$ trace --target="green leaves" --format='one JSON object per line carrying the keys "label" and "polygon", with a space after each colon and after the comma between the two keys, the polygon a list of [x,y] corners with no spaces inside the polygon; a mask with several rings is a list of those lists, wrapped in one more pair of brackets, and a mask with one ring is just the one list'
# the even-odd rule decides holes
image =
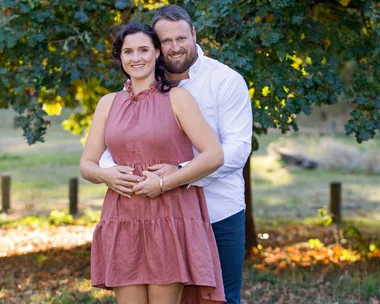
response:
{"label": "green leaves", "polygon": [[261,39],[264,46],[269,46],[278,42],[283,36],[281,33],[277,32],[276,32],[272,29],[271,29],[266,32],[266,33],[262,35]]}
{"label": "green leaves", "polygon": [[128,6],[129,2],[130,1],[124,0],[119,0],[115,1],[115,5],[114,3],[116,9],[121,10],[125,9]]}
{"label": "green leaves", "polygon": [[[379,36],[380,30],[376,5],[375,1],[351,1],[348,9],[337,2],[317,2],[313,4],[298,0],[251,1],[246,6],[236,3],[227,5],[215,0],[204,0],[194,7],[203,9],[196,10],[197,28],[201,27],[200,41],[215,41],[221,45],[219,52],[214,52],[209,43],[203,43],[203,47],[214,57],[229,64],[243,75],[249,86],[255,88],[252,98],[254,109],[254,133],[259,134],[266,133],[268,128],[278,128],[286,133],[290,128],[297,129],[296,116],[301,112],[310,115],[315,107],[325,104],[334,104],[340,101],[354,104],[353,119],[346,124],[346,134],[354,134],[359,142],[373,138],[379,130],[380,120],[380,110],[379,106],[380,84],[374,79],[380,79],[380,69],[378,57],[380,53]],[[268,85],[272,93],[266,96],[261,95],[262,89]],[[364,33],[362,24],[366,24]]]}
{"label": "green leaves", "polygon": [[[299,0],[258,0],[244,1],[218,0],[182,1],[172,1],[186,8],[194,18],[198,41],[209,55],[231,66],[242,74],[252,90],[252,101],[254,113],[254,131],[257,135],[266,133],[269,128],[278,128],[283,132],[298,129],[296,117],[301,112],[309,114],[318,106],[340,102],[352,103],[353,111],[345,127],[347,134],[353,134],[359,142],[373,138],[380,128],[380,74],[380,56],[378,10],[376,1],[351,1],[347,7],[336,1],[311,3]],[[152,13],[145,8],[152,5],[146,1],[138,5],[128,0],[99,0],[79,2],[75,0],[55,1],[2,0],[0,6],[0,107],[13,107],[20,115],[20,122],[30,143],[42,140],[48,124],[46,115],[42,109],[43,104],[58,104],[63,107],[80,108],[84,111],[75,114],[66,124],[67,128],[77,133],[86,131],[92,114],[100,97],[110,91],[119,90],[124,78],[112,61],[110,51],[116,26],[134,18],[148,21]],[[266,86],[271,91],[267,94],[262,93]],[[32,97],[37,99],[31,102]]]}
{"label": "green leaves", "polygon": [[[91,116],[100,97],[112,90],[119,89],[124,80],[122,75],[116,71],[111,59],[109,52],[113,40],[112,31],[115,25],[115,20],[120,17],[120,11],[115,10],[113,0],[82,2],[71,0],[63,1],[6,1],[0,1],[0,64],[1,68],[0,95],[0,108],[11,106],[20,114],[18,121],[23,130],[28,143],[32,144],[38,141],[42,141],[49,124],[43,105],[50,104],[60,107],[75,107],[82,106],[86,114],[81,116],[82,120]],[[86,86],[93,78],[103,79],[94,90],[95,94],[85,93],[91,98],[79,98],[78,91],[80,86]],[[86,132],[87,124],[80,129],[80,132]],[[132,9],[125,7],[124,11]],[[106,85],[108,90],[103,90]]]}
{"label": "green leaves", "polygon": [[89,18],[86,13],[82,10],[78,10],[80,11],[75,12],[74,17],[76,19],[80,21],[78,22],[85,23],[89,20]]}
{"label": "green leaves", "polygon": [[37,97],[31,97],[28,103],[27,111],[26,109],[26,114],[22,114],[22,107],[18,108],[20,115],[17,119],[17,124],[21,126],[24,131],[23,135],[26,139],[28,144],[33,144],[39,141],[44,141],[43,137],[46,133],[47,127],[51,123],[46,118],[46,113],[42,109],[42,104],[37,102]]}

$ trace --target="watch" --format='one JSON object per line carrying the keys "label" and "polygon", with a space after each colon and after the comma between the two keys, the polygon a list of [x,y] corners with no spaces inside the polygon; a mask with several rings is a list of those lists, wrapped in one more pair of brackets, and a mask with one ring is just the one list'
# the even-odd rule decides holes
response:
{"label": "watch", "polygon": [[[186,184],[179,187],[186,188],[188,189],[189,188],[189,184]],[[177,165],[178,169],[180,169],[184,167],[180,164]]]}

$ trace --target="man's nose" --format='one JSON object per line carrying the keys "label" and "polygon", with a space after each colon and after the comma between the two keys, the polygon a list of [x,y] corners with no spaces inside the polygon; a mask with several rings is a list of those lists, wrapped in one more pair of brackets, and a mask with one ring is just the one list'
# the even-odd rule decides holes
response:
{"label": "man's nose", "polygon": [[172,48],[173,52],[177,52],[176,53],[180,51],[180,47],[178,43],[177,42],[173,42],[173,44]]}

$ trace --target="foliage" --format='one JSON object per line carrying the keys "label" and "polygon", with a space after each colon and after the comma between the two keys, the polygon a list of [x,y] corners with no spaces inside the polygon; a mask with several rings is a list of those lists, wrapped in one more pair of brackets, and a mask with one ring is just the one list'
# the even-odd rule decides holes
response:
{"label": "foliage", "polygon": [[42,141],[49,122],[45,113],[59,115],[62,107],[82,107],[82,112],[73,114],[64,127],[74,133],[79,133],[88,128],[92,114],[100,97],[112,90],[117,90],[123,81],[118,69],[113,66],[111,58],[111,47],[115,31],[122,21],[129,20],[132,13],[139,8],[139,2],[130,4],[129,1],[120,0],[90,1],[80,2],[73,0],[64,1],[54,0],[23,0],[17,1],[5,0],[0,3],[1,30],[0,41],[0,108],[6,108],[11,105],[20,115],[18,121],[29,144]]}
{"label": "foliage", "polygon": [[66,212],[55,210],[51,211],[49,216],[46,217],[42,216],[38,217],[34,216],[29,216],[19,219],[11,221],[0,221],[0,227],[5,229],[19,227],[27,227],[32,229],[41,228],[45,228],[61,226],[70,225],[86,226],[90,226],[95,224],[99,221],[100,217],[100,211],[95,211],[91,209],[87,208],[83,212],[80,216],[74,217]]}
{"label": "foliage", "polygon": [[[269,128],[280,128],[284,133],[291,129],[298,130],[296,115],[303,112],[309,115],[314,107],[324,104],[334,104],[341,100],[354,106],[350,119],[346,125],[346,134],[354,134],[358,142],[373,138],[380,126],[379,46],[379,4],[372,0],[307,1],[295,0],[197,0],[170,1],[183,6],[193,15],[198,31],[198,40],[210,55],[228,64],[243,74],[248,84],[254,107],[254,130],[257,135],[266,134]],[[81,111],[73,114],[64,124],[65,128],[75,133],[85,132],[89,127],[91,116],[99,98],[108,92],[120,89],[123,78],[110,59],[111,44],[117,27],[132,18],[149,22],[153,10],[168,1],[150,1],[98,0],[94,1],[22,0],[17,1],[3,0],[0,5],[1,30],[0,47],[0,108],[12,107],[20,114],[18,121],[29,144],[42,141],[49,123],[46,114],[58,115],[63,107],[81,107]]]}
{"label": "foliage", "polygon": [[350,120],[345,127],[347,134],[354,133],[358,142],[373,138],[380,127],[380,92],[379,77],[380,65],[378,60],[380,48],[379,4],[372,0],[309,1],[291,0],[229,1],[202,0],[196,8],[195,12],[200,39],[208,49],[211,56],[217,57],[240,71],[248,82],[254,107],[254,131],[259,135],[267,132],[267,128],[280,128],[284,133],[291,128],[298,131],[296,115],[302,112],[310,114],[313,107],[325,104],[336,104],[339,99],[354,105]]}

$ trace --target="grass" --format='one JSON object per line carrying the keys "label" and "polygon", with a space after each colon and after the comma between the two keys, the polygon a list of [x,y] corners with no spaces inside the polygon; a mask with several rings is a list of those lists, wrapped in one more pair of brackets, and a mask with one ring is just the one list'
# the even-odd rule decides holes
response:
{"label": "grass", "polygon": [[[34,290],[28,289],[23,286],[20,286],[20,292],[15,296],[10,299],[9,303],[28,304],[40,303],[61,304],[91,304],[95,303],[108,304],[117,304],[116,300],[112,291],[97,289],[91,287],[90,281],[85,278],[71,278],[70,279],[60,277],[56,279],[54,284],[57,286],[54,290],[41,288],[40,292],[36,293]],[[0,295],[6,295],[6,290],[0,290]],[[12,285],[12,277],[8,279],[11,281],[7,281],[6,284]],[[0,302],[4,304],[9,302]],[[30,294],[30,296],[24,296]]]}
{"label": "grass", "polygon": [[[277,303],[332,304],[339,303],[350,304],[370,304],[377,303],[375,299],[380,299],[380,290],[378,284],[380,277],[380,264],[375,260],[355,263],[346,263],[342,265],[313,265],[309,267],[296,266],[279,272],[271,270],[258,270],[247,261],[244,274],[242,296],[242,304],[273,304]],[[112,292],[93,288],[90,285],[89,276],[90,272],[89,267],[90,246],[88,244],[65,250],[57,248],[41,252],[30,253],[26,255],[8,257],[9,270],[13,275],[3,275],[2,282],[6,288],[12,286],[12,294],[7,296],[8,289],[0,288],[0,299],[8,299],[8,303],[81,303],[85,304],[96,303],[116,303]],[[13,265],[24,265],[25,267],[17,269]],[[29,266],[33,271],[25,271]]]}
{"label": "grass", "polygon": [[[343,184],[343,217],[361,219],[368,221],[377,222],[380,218],[380,175],[370,175],[364,172],[349,173],[321,168],[311,171],[288,167],[268,155],[267,148],[273,142],[286,141],[306,147],[316,147],[323,138],[316,133],[294,134],[280,136],[279,132],[273,131],[259,139],[260,149],[252,154],[251,158],[252,178],[253,182],[252,189],[255,216],[258,222],[280,222],[284,219],[288,220],[307,221],[316,217],[318,209],[329,206],[329,182],[338,181]],[[64,113],[62,118],[53,117],[53,122],[46,138],[46,143],[42,143],[29,147],[21,135],[21,131],[12,129],[12,119],[13,115],[10,110],[1,110],[0,115],[0,172],[12,174],[12,207],[14,215],[20,214],[47,215],[52,209],[63,210],[68,209],[68,179],[79,175],[79,163],[82,147],[79,141],[80,136],[75,136],[63,131],[60,125],[63,118],[67,117],[69,113]],[[100,208],[106,188],[102,185],[93,185],[80,178],[80,192],[79,197],[81,210],[88,207]],[[352,137],[336,136],[337,141],[366,150],[368,145],[380,147],[380,140],[374,140],[370,143],[356,145]]]}
{"label": "grass", "polygon": [[278,274],[271,272],[261,272],[253,268],[245,272],[244,284],[246,288],[245,291],[246,304],[261,303],[261,304],[278,303],[322,304],[330,304],[341,303],[348,304],[377,303],[375,300],[380,298],[380,288],[377,286],[380,279],[380,272],[374,273],[367,273],[357,268],[350,272],[336,268],[327,274],[322,272],[319,273],[314,270],[300,268],[296,268],[282,274]]}
{"label": "grass", "polygon": [[[28,304],[39,303],[62,304],[91,304],[95,303],[104,304],[117,304],[116,300],[112,291],[96,289],[92,287],[89,280],[82,278],[75,278],[71,284],[67,284],[68,279],[57,280],[60,287],[55,290],[43,290],[39,293],[33,293],[27,301],[24,297],[19,296],[19,299],[15,298],[11,300],[18,302],[9,302],[12,303],[23,303]],[[28,293],[27,289],[24,293]]]}
{"label": "grass", "polygon": [[[276,220],[278,218],[284,218],[299,219],[315,217],[318,209],[329,206],[329,182],[342,182],[342,212],[344,217],[356,217],[375,222],[380,219],[380,174],[369,174],[365,172],[346,173],[341,171],[318,168],[314,170],[307,170],[286,166],[276,158],[268,156],[266,148],[271,143],[279,140],[279,136],[276,132],[260,139],[260,149],[251,156],[252,181],[253,179],[252,191],[254,210],[256,217]],[[304,144],[312,141],[316,143],[321,138],[299,135],[289,135],[281,139]],[[380,141],[376,140],[374,145],[378,145]],[[351,145],[355,145],[351,138]]]}
{"label": "grass", "polygon": [[52,117],[52,125],[47,134],[45,143],[39,143],[29,147],[22,136],[21,130],[12,128],[13,114],[11,110],[0,110],[0,173],[12,175],[11,196],[11,213],[9,217],[14,218],[29,215],[48,215],[51,210],[68,210],[68,180],[73,177],[79,177],[79,206],[81,210],[90,207],[97,209],[101,207],[102,202],[106,189],[105,185],[94,185],[80,178],[79,164],[82,148],[79,140],[81,136],[75,136],[61,129],[61,121],[69,115],[66,111],[61,118]]}

